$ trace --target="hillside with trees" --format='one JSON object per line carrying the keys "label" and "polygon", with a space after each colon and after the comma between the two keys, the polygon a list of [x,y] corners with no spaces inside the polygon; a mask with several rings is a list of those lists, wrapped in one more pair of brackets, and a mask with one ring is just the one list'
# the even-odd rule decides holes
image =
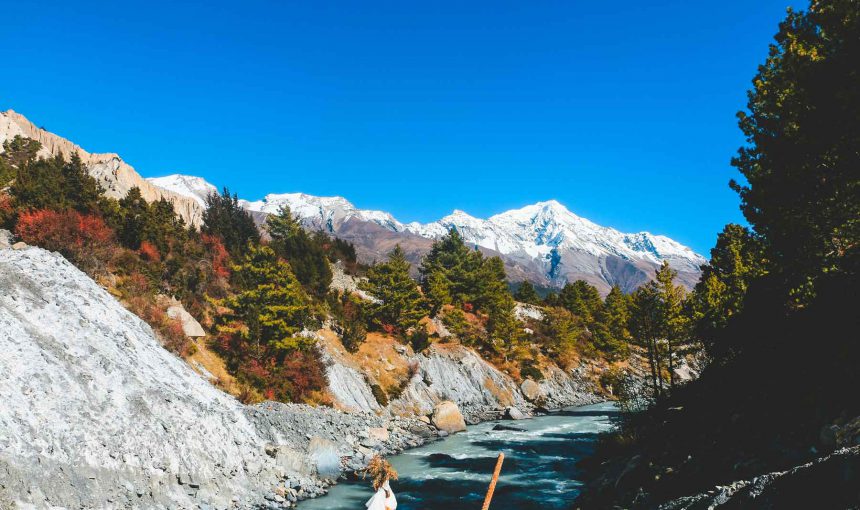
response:
{"label": "hillside with trees", "polygon": [[[581,508],[652,508],[670,500],[796,466],[860,441],[860,402],[853,393],[860,383],[857,302],[860,233],[860,25],[860,6],[855,2],[813,0],[806,11],[789,11],[753,84],[746,110],[737,116],[747,142],[732,161],[745,180],[731,183],[750,227],[729,224],[719,236],[701,280],[688,300],[680,303],[666,276],[634,293],[634,307],[640,310],[631,334],[648,340],[649,354],[659,367],[671,362],[670,350],[687,331],[702,344],[710,362],[700,379],[684,387],[656,386],[649,409],[626,416],[619,432],[606,439],[596,457],[585,463],[589,488],[578,504]],[[857,472],[844,463],[819,472],[810,469],[801,483],[786,483],[749,504],[757,508],[849,508],[857,504]],[[661,315],[678,319],[663,320],[662,331],[649,318]],[[678,501],[676,508],[690,508],[694,500]],[[711,501],[705,494],[698,505]]]}

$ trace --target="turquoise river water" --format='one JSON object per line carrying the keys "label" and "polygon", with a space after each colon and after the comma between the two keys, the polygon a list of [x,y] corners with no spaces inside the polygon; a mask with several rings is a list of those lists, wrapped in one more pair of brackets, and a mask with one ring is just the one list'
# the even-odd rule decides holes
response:
{"label": "turquoise river water", "polygon": [[[480,508],[499,452],[505,452],[505,459],[491,508],[495,510],[568,509],[579,494],[581,483],[577,480],[578,472],[576,462],[592,453],[598,434],[612,430],[617,412],[612,404],[606,403],[582,407],[570,408],[548,415],[521,421],[492,421],[469,427],[467,431],[389,458],[401,477],[391,484],[398,501],[398,510],[448,510],[458,508]],[[368,481],[342,481],[325,496],[300,503],[299,510],[362,510],[366,501],[373,494]],[[522,430],[498,430],[500,425]]]}

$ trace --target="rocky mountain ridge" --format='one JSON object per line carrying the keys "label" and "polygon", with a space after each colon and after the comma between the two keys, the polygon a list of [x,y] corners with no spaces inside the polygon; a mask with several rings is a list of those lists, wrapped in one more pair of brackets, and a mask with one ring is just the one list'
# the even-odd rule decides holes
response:
{"label": "rocky mountain ridge", "polygon": [[114,198],[123,198],[131,188],[136,187],[140,189],[142,197],[148,201],[156,201],[163,198],[171,202],[177,213],[187,224],[198,226],[202,223],[203,206],[196,201],[182,194],[177,193],[151,183],[142,177],[115,153],[90,153],[68,140],[36,126],[21,114],[11,110],[0,111],[0,149],[4,142],[18,136],[35,140],[43,145],[38,155],[45,157],[61,155],[67,159],[77,153],[90,173],[104,189],[107,196]]}

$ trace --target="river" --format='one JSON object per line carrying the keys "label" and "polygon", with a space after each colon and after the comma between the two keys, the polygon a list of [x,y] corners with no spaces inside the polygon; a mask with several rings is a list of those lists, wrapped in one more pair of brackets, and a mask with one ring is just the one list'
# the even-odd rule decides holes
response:
{"label": "river", "polygon": [[[522,421],[492,421],[469,427],[467,431],[389,458],[401,476],[391,484],[398,500],[398,510],[448,510],[460,508],[480,509],[499,451],[506,454],[491,510],[567,509],[579,493],[581,483],[577,481],[576,462],[592,453],[597,435],[614,427],[613,418],[617,413],[612,404],[605,403],[567,409],[548,415]],[[343,481],[331,489],[328,495],[300,503],[299,510],[363,510],[365,501],[373,494],[368,481]],[[523,430],[494,430],[499,425]]]}

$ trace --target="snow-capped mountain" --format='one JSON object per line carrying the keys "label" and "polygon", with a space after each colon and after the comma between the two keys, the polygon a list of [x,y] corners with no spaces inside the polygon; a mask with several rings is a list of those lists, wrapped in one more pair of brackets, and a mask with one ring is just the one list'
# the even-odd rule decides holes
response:
{"label": "snow-capped mountain", "polygon": [[156,186],[193,199],[202,206],[206,208],[206,198],[213,192],[217,193],[218,191],[216,187],[204,179],[199,177],[175,174],[162,177],[146,178],[147,181]]}
{"label": "snow-capped mountain", "polygon": [[690,265],[690,269],[696,269],[706,261],[690,249],[664,236],[656,236],[646,232],[625,234],[611,228],[600,226],[571,212],[556,200],[550,200],[497,214],[486,220],[475,218],[462,211],[456,211],[436,222],[428,224],[413,223],[406,225],[405,229],[424,237],[435,238],[441,237],[451,228],[456,228],[468,242],[506,255],[525,254],[533,258],[548,258],[554,251],[571,250],[587,253],[596,256],[615,256],[626,259],[660,263],[664,260]]}
{"label": "snow-capped mountain", "polygon": [[247,210],[271,214],[275,214],[284,206],[288,207],[293,215],[303,220],[307,225],[333,232],[341,224],[353,218],[363,221],[375,223],[385,228],[395,231],[401,231],[403,226],[391,214],[381,211],[359,209],[342,197],[321,197],[299,193],[287,193],[285,194],[268,194],[264,199],[251,202],[242,200],[242,204]]}
{"label": "snow-capped mountain", "polygon": [[[500,213],[487,219],[477,218],[459,210],[432,223],[402,223],[385,211],[360,209],[343,197],[321,197],[300,193],[268,194],[264,199],[255,201],[240,201],[247,210],[260,214],[273,214],[285,205],[309,229],[321,229],[355,243],[360,255],[368,261],[381,259],[398,242],[412,255],[413,262],[419,260],[432,241],[445,235],[451,228],[455,228],[467,243],[493,255],[500,255],[507,264],[512,280],[527,279],[540,285],[557,287],[576,279],[585,279],[606,292],[612,284],[630,291],[653,276],[653,269],[666,259],[679,273],[679,279],[689,287],[698,279],[699,267],[707,261],[689,248],[667,237],[644,232],[627,234],[611,228],[598,225],[573,213],[557,201],[551,200]],[[154,184],[186,196],[201,198],[216,188],[199,177],[174,175],[148,180]]]}

